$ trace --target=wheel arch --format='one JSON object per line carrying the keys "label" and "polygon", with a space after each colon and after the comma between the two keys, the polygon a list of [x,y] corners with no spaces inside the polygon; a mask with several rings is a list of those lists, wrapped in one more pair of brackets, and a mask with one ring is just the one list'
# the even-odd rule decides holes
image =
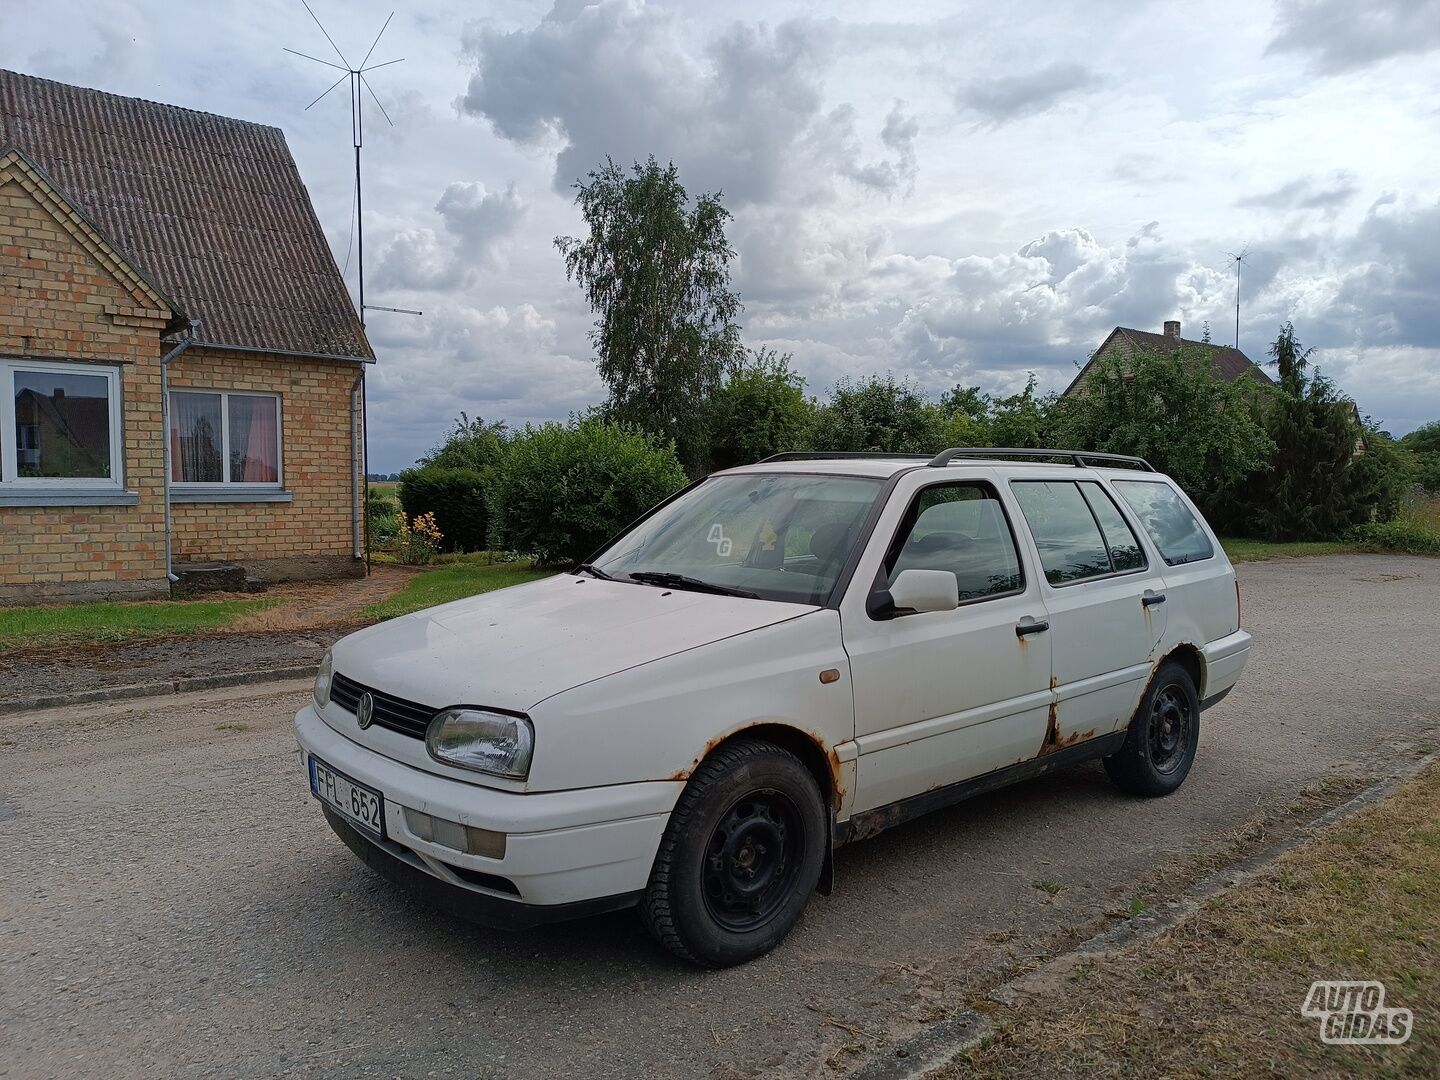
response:
{"label": "wheel arch", "polygon": [[1156,672],[1164,663],[1172,661],[1181,664],[1191,676],[1197,694],[1203,701],[1204,693],[1205,664],[1203,655],[1199,648],[1190,642],[1183,642],[1170,649],[1155,665]]}
{"label": "wheel arch", "polygon": [[741,728],[708,746],[696,765],[727,745],[744,740],[769,742],[791,753],[803,764],[814,780],[826,808],[826,818],[829,835],[826,839],[824,861],[817,890],[828,896],[833,889],[833,856],[835,815],[844,795],[840,762],[833,749],[827,749],[820,737],[788,724],[773,722],[763,722]]}

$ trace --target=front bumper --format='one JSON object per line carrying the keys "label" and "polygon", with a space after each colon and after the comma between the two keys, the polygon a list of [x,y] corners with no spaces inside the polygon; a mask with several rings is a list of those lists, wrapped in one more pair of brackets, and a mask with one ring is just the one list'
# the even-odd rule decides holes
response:
{"label": "front bumper", "polygon": [[[504,791],[442,777],[395,761],[357,743],[331,727],[308,705],[294,718],[301,765],[307,776],[309,754],[384,796],[385,839],[370,838],[325,807],[333,828],[367,863],[390,878],[415,887],[444,910],[493,925],[517,928],[632,904],[646,884],[670,812],[684,785],[680,782],[651,782],[533,794]],[[500,859],[475,855],[420,838],[409,829],[405,808],[506,835],[505,851]]]}

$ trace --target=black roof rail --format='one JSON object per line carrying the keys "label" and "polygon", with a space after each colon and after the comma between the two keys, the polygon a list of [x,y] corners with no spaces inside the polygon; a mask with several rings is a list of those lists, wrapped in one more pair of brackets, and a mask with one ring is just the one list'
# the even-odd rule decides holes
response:
{"label": "black roof rail", "polygon": [[978,447],[954,447],[946,450],[930,459],[929,466],[938,467],[949,465],[953,460],[971,458],[1069,458],[1068,464],[1078,467],[1086,467],[1087,461],[1092,461],[1138,467],[1145,471],[1155,472],[1154,467],[1146,460],[1137,456],[1067,449],[1045,449]]}
{"label": "black roof rail", "polygon": [[785,452],[773,454],[755,463],[756,464],[786,461],[822,460],[833,459],[897,459],[926,460],[932,457],[927,453],[853,452]]}

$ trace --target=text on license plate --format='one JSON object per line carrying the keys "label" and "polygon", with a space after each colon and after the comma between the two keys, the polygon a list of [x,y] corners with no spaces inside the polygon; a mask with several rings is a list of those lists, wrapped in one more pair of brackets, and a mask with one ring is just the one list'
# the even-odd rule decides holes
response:
{"label": "text on license plate", "polygon": [[356,782],[336,771],[313,755],[308,760],[310,783],[313,794],[348,820],[377,835],[384,836],[383,815],[383,797],[377,792]]}

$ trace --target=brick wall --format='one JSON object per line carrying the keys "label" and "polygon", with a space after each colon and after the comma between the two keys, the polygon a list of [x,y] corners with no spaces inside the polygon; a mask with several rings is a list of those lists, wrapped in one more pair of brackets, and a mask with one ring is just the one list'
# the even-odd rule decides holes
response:
{"label": "brick wall", "polygon": [[[0,603],[105,596],[132,597],[165,593],[161,456],[159,340],[171,312],[153,305],[144,308],[121,264],[80,234],[69,210],[18,170],[0,170],[0,357],[89,362],[119,367],[123,409],[123,477],[126,490],[139,493],[137,506],[0,507]],[[14,447],[0,447],[0,453],[14,453]]]}
{"label": "brick wall", "polygon": [[262,580],[363,574],[363,564],[353,557],[352,507],[354,498],[350,409],[351,390],[361,369],[358,363],[231,352],[196,347],[177,358],[170,368],[171,389],[204,389],[277,393],[281,398],[282,486],[294,496],[289,503],[202,503],[173,505],[173,541],[175,562],[240,562]]}
{"label": "brick wall", "polygon": [[[0,506],[0,604],[169,595],[164,559],[164,477],[160,339],[172,313],[38,176],[0,157],[0,357],[102,364],[120,370],[124,488],[139,495],[134,506]],[[266,391],[281,396],[283,484],[294,496],[290,503],[214,503],[173,505],[175,562],[237,561],[262,580],[362,574],[363,562],[353,559],[350,395],[360,364],[216,350],[196,346],[173,361],[170,374],[175,388]]]}

